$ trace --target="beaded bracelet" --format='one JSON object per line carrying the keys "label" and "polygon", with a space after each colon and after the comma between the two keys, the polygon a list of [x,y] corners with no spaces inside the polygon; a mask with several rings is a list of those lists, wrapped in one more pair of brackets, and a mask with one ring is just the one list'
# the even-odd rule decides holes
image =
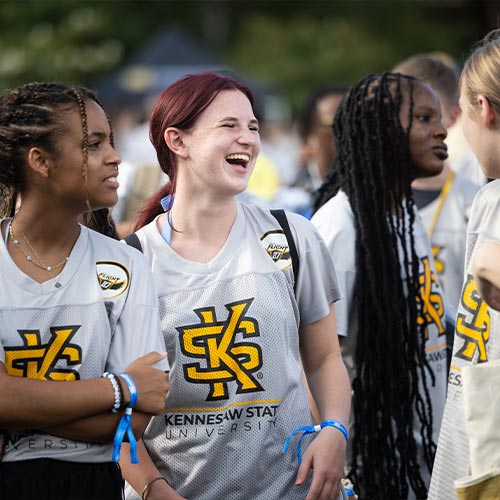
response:
{"label": "beaded bracelet", "polygon": [[133,379],[129,374],[123,373],[119,376],[124,379],[128,387],[130,394],[130,401],[126,408],[124,413],[121,418],[116,431],[114,439],[114,448],[112,460],[118,462],[120,458],[120,450],[126,432],[129,440],[130,448],[131,463],[135,464],[138,463],[137,450],[137,443],[132,428],[131,423],[132,409],[136,403],[138,398],[137,389]]}
{"label": "beaded bracelet", "polygon": [[107,378],[110,382],[113,388],[114,392],[114,404],[111,411],[116,414],[123,406],[124,400],[123,387],[121,386],[121,382],[117,376],[113,373],[105,372],[101,377]]}
{"label": "beaded bracelet", "polygon": [[340,431],[344,436],[347,442],[349,438],[349,432],[344,425],[340,422],[336,420],[324,420],[321,424],[313,426],[302,426],[295,429],[290,433],[285,442],[282,451],[284,454],[287,450],[291,439],[297,433],[302,431],[303,433],[299,439],[297,447],[297,456],[299,465],[301,464],[302,460],[301,440],[307,435],[317,432],[328,426],[333,427]]}
{"label": "beaded bracelet", "polygon": [[126,407],[126,403],[125,398],[124,391],[123,387],[122,382],[119,376],[115,375],[115,376],[119,391],[120,394],[121,404],[119,409],[121,410],[125,408]]}

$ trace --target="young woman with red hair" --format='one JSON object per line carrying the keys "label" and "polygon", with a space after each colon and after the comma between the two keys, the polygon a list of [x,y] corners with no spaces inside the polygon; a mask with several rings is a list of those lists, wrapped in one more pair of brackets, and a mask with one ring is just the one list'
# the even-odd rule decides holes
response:
{"label": "young woman with red hair", "polygon": [[[346,445],[350,392],[347,374],[341,357],[335,327],[334,302],[340,298],[335,272],[325,246],[310,222],[296,214],[287,215],[300,260],[300,271],[294,276],[288,242],[278,222],[268,210],[238,202],[235,196],[245,190],[260,150],[259,130],[250,89],[231,78],[213,73],[186,76],[167,88],[159,97],[150,119],[150,135],[162,169],[171,181],[152,197],[141,215],[137,235],[155,276],[163,331],[171,364],[170,388],[165,415],[154,419],[144,435],[139,465],[129,464],[126,454],[121,466],[130,486],[127,499],[139,498],[132,488],[146,500],[187,498],[193,500],[336,499],[339,495]],[[303,440],[304,453],[297,466],[297,437],[292,440],[293,451],[283,452],[283,446],[292,430],[305,425],[317,438]],[[303,368],[323,422],[314,428],[302,371]]]}

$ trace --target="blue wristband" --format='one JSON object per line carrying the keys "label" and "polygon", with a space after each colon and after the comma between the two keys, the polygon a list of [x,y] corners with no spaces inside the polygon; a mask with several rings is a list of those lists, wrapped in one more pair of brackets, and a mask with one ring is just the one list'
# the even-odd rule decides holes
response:
{"label": "blue wristband", "polygon": [[302,458],[301,441],[306,435],[311,434],[318,432],[325,427],[331,426],[335,428],[341,432],[344,436],[347,442],[349,438],[348,432],[343,424],[338,421],[334,420],[324,420],[321,424],[313,426],[302,426],[295,429],[290,433],[285,442],[282,451],[284,454],[287,450],[291,439],[296,433],[303,432],[299,439],[297,447],[297,455],[299,466],[302,462]]}
{"label": "blue wristband", "polygon": [[330,426],[335,428],[341,432],[344,436],[346,440],[346,443],[349,439],[349,435],[348,431],[344,425],[340,422],[335,420],[324,420],[321,424],[321,429],[325,427]]}
{"label": "blue wristband", "polygon": [[119,375],[126,381],[130,394],[130,401],[124,413],[121,418],[116,431],[114,439],[114,448],[112,460],[117,463],[120,458],[121,445],[123,441],[126,432],[129,440],[131,463],[136,464],[138,463],[137,450],[137,443],[132,428],[131,423],[132,409],[135,405],[138,397],[136,385],[132,377],[129,374],[123,373]]}
{"label": "blue wristband", "polygon": [[130,375],[126,373],[119,374],[125,381],[128,387],[130,394],[130,402],[128,406],[129,408],[133,408],[135,406],[138,397],[137,390],[135,383],[133,379]]}
{"label": "blue wristband", "polygon": [[132,428],[131,423],[132,407],[127,407],[121,418],[114,437],[114,448],[112,460],[117,463],[120,459],[120,454],[121,446],[126,432],[128,437],[130,446],[130,455],[131,463],[136,464],[138,463],[137,450],[137,443]]}

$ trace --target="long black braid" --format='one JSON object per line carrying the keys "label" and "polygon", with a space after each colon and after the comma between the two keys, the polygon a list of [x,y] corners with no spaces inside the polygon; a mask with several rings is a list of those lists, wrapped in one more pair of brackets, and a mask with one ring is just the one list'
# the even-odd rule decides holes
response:
{"label": "long black braid", "polygon": [[[415,212],[411,189],[411,162],[409,140],[413,111],[413,90],[416,80],[399,74],[385,73],[380,75],[369,75],[352,87],[338,111],[333,126],[337,150],[331,173],[318,191],[315,203],[315,211],[341,190],[347,194],[354,215],[356,234],[356,281],[353,299],[357,307],[358,335],[355,354],[356,374],[353,383],[353,405],[354,421],[352,445],[352,465],[349,475],[363,499],[406,499],[411,487],[418,498],[427,498],[427,492],[418,463],[417,448],[413,432],[415,411],[420,424],[426,463],[431,470],[436,446],[432,439],[432,410],[426,374],[434,381],[433,373],[425,357],[424,342],[427,326],[420,313],[419,276],[419,260],[416,254],[413,228]],[[408,103],[408,128],[403,128],[400,115],[405,99]]]}

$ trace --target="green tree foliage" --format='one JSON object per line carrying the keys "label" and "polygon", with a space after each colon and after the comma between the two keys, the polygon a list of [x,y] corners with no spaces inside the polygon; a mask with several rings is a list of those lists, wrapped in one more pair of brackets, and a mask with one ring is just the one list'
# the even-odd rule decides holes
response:
{"label": "green tree foliage", "polygon": [[171,18],[180,18],[187,26],[193,16],[186,3],[176,2],[108,1],[56,0],[29,0],[0,1],[0,88],[8,88],[30,80],[58,80],[87,83],[97,77],[112,71],[118,67],[134,49],[146,41],[148,36]]}
{"label": "green tree foliage", "polygon": [[485,32],[484,14],[487,9],[491,17],[495,13],[485,3],[480,6],[471,0],[456,0],[427,2],[414,0],[370,1],[296,0],[269,0],[265,1],[123,0],[2,0],[0,4],[0,89],[14,86],[30,80],[57,80],[88,83],[115,70],[157,30],[166,25],[176,25],[185,30],[204,46],[220,54],[237,70],[263,83],[276,86],[297,106],[312,87],[329,82],[349,84],[368,72],[388,69],[401,59],[416,52],[442,50],[460,59],[467,47]]}
{"label": "green tree foliage", "polygon": [[[464,50],[482,33],[475,18],[466,15],[467,10],[463,8],[444,8],[437,2],[430,4],[419,2],[321,2],[308,3],[309,7],[284,19],[264,12],[249,12],[236,30],[238,34],[228,53],[229,60],[266,81],[278,85],[284,89],[294,105],[303,101],[306,92],[313,87],[329,83],[351,84],[367,73],[388,70],[402,59],[418,52],[444,51],[460,61]],[[279,2],[283,7],[296,2]]]}

